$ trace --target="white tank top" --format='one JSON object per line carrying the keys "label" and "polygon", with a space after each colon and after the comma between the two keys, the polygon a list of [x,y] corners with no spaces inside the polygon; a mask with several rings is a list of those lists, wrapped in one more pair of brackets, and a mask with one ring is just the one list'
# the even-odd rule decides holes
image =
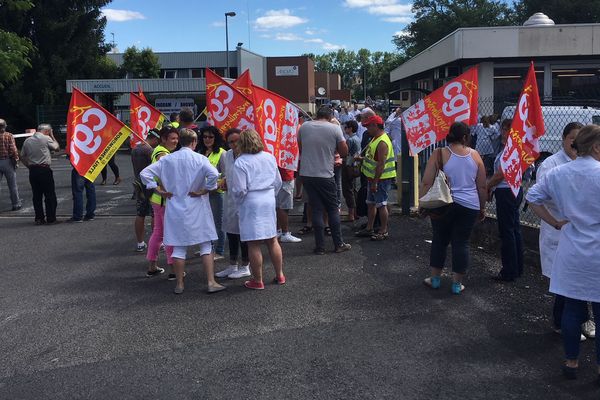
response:
{"label": "white tank top", "polygon": [[448,146],[447,148],[451,154],[449,159],[443,167],[444,173],[447,175],[453,199],[456,203],[469,209],[480,210],[480,205],[478,193],[476,185],[476,180],[478,169],[477,165],[471,156],[472,149],[469,149],[469,153],[463,156],[455,153]]}

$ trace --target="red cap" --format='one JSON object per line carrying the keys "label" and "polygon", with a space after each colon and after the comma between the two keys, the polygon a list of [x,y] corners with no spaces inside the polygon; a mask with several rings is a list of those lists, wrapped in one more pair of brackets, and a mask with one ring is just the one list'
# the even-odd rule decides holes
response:
{"label": "red cap", "polygon": [[364,127],[366,127],[372,123],[383,125],[383,121],[381,117],[377,115],[374,115],[361,120],[361,125]]}

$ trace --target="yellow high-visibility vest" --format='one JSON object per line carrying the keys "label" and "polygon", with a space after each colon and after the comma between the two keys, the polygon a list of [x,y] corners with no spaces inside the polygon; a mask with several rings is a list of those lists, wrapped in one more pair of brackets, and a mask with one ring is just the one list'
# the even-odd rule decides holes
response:
{"label": "yellow high-visibility vest", "polygon": [[385,133],[370,142],[367,148],[365,156],[362,162],[361,172],[368,178],[373,179],[375,176],[375,172],[377,164],[375,157],[379,143],[383,141],[386,143],[388,150],[383,171],[379,179],[390,179],[396,177],[396,172],[395,157],[391,141],[388,135]]}
{"label": "yellow high-visibility vest", "polygon": [[[209,161],[213,167],[217,168],[218,165],[221,157],[226,151],[225,149],[221,148],[220,147],[219,152],[212,152],[208,157]],[[219,189],[218,191],[217,189],[217,193],[224,193],[224,191]]]}
{"label": "yellow high-visibility vest", "polygon": [[[153,151],[151,155],[151,163],[154,163],[159,160],[156,158],[160,155],[170,154],[170,151],[165,147],[161,145],[158,145]],[[164,206],[165,202],[165,199],[156,193],[152,193],[150,200],[151,203],[161,206]],[[157,179],[157,181],[160,186],[160,181],[159,183]]]}

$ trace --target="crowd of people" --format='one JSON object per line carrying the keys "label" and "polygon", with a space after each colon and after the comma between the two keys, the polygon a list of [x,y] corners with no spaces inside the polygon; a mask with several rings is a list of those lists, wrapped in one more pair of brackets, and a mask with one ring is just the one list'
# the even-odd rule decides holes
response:
{"label": "crowd of people", "polygon": [[[326,236],[332,236],[334,254],[353,250],[343,239],[341,211],[344,200],[348,211],[346,221],[353,222],[363,215],[367,221],[355,234],[376,241],[386,240],[390,233],[388,198],[396,179],[396,164],[401,142],[401,110],[393,111],[385,121],[370,108],[351,110],[320,107],[313,120],[304,118],[297,135],[300,152],[298,172],[278,168],[275,158],[264,150],[262,139],[256,131],[231,129],[224,133],[212,126],[197,126],[189,109],[171,117],[171,122],[159,130],[150,130],[147,140],[131,151],[136,203],[135,235],[137,252],[146,252],[148,278],[165,273],[158,261],[161,247],[165,251],[170,280],[176,281],[175,294],[184,293],[187,250],[201,257],[206,273],[209,294],[227,289],[214,278],[245,279],[244,286],[255,291],[264,289],[262,245],[267,247],[274,270],[273,284],[286,284],[281,244],[303,241],[290,232],[288,216],[296,198],[304,203],[305,225],[297,235],[314,234],[314,253],[321,256],[327,252]],[[524,196],[541,220],[539,247],[543,274],[550,279],[550,291],[556,296],[552,314],[555,331],[563,336],[566,358],[563,373],[572,380],[577,374],[580,341],[595,337],[595,325],[591,316],[600,317],[600,208],[592,201],[600,190],[600,126],[568,123],[563,130],[563,148],[540,164],[535,185],[525,195],[521,189],[515,197],[505,180],[499,161],[513,121],[498,121],[486,115],[474,128],[458,121],[450,127],[445,146],[435,149],[427,163],[419,190],[421,196],[430,190],[440,170],[444,172],[451,192],[452,204],[425,211],[431,220],[433,234],[429,264],[431,272],[422,282],[431,289],[440,289],[447,249],[451,245],[452,294],[460,295],[465,289],[464,278],[470,266],[470,240],[475,224],[485,219],[486,203],[495,199],[501,248],[501,270],[492,279],[502,283],[515,282],[523,273],[523,247],[519,211]],[[14,211],[22,206],[16,185],[15,165],[20,160],[29,170],[36,224],[56,224],[56,201],[50,154],[59,148],[50,125],[41,124],[18,152],[4,120],[0,120],[0,174],[6,175]],[[70,222],[93,221],[95,214],[95,185],[72,170],[73,213]],[[228,266],[215,273],[215,260],[225,258],[226,242],[228,246]],[[152,232],[146,245],[144,236],[147,217],[152,217]],[[600,343],[596,343],[597,359],[600,366]],[[88,199],[84,213],[83,191]],[[115,184],[120,182],[117,168]]]}

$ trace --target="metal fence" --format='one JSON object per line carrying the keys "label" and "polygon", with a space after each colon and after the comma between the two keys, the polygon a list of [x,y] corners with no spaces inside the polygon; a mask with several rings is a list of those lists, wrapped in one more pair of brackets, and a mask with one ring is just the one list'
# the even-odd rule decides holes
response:
{"label": "metal fence", "polygon": [[55,136],[62,149],[66,144],[66,121],[68,108],[64,106],[48,105],[38,105],[36,108],[36,118],[38,124],[45,123],[52,125]]}
{"label": "metal fence", "polygon": [[[545,126],[545,134],[540,139],[540,156],[533,166],[525,173],[523,181],[524,194],[535,182],[536,170],[544,159],[557,152],[563,148],[562,139],[562,134],[566,125],[572,122],[578,122],[583,125],[594,124],[600,125],[600,100],[557,100],[553,102],[542,102],[542,110]],[[485,117],[490,120],[492,129],[499,129],[500,123],[505,119],[513,117],[516,107],[516,101],[493,99],[479,99],[479,118]],[[530,226],[539,227],[539,219],[530,209],[525,201],[521,205],[521,224]],[[446,146],[445,140],[419,153],[419,162],[421,177],[428,159],[435,148]],[[495,217],[496,213],[495,200],[487,204],[487,215]],[[502,150],[501,146],[497,146],[493,154],[495,156]],[[477,147],[475,142],[472,147]]]}

